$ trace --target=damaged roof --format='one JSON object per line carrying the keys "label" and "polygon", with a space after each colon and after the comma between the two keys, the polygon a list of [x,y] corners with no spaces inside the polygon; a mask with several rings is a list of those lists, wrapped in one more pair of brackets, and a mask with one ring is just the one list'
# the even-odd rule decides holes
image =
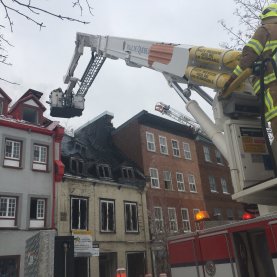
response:
{"label": "damaged roof", "polygon": [[[145,178],[142,172],[134,162],[130,160],[113,144],[111,134],[114,129],[112,122],[113,116],[110,112],[104,112],[103,114],[85,124],[75,131],[74,136],[65,135],[62,142],[62,160],[65,165],[65,171],[70,174],[93,178],[106,179],[114,182],[145,187]],[[121,168],[125,168],[124,174]],[[77,167],[81,167],[81,170]]]}

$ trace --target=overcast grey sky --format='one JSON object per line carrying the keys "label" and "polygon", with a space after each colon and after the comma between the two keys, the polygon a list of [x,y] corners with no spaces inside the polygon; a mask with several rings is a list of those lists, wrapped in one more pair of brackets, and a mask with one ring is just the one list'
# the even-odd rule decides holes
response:
{"label": "overcast grey sky", "polygon": [[[10,67],[0,67],[1,76],[20,84],[19,86],[11,85],[0,81],[0,86],[15,100],[30,88],[40,91],[44,93],[44,101],[48,100],[49,94],[53,89],[60,87],[64,89],[63,78],[73,54],[76,32],[82,32],[97,35],[108,35],[170,43],[187,44],[211,47],[218,47],[221,42],[228,40],[228,34],[223,30],[218,21],[223,18],[230,25],[234,24],[233,12],[235,7],[232,0],[200,0],[196,1],[188,0],[172,0],[168,1],[158,0],[93,0],[92,4],[94,17],[84,14],[83,19],[91,22],[88,26],[72,22],[60,21],[55,18],[44,16],[43,20],[47,27],[41,30],[33,24],[17,16],[13,16],[14,26],[14,32],[5,34],[15,47],[9,49],[10,60],[14,65]],[[159,115],[154,109],[156,103],[161,101],[185,113],[185,106],[177,94],[167,84],[164,78],[160,73],[144,68],[139,69],[127,67],[123,61],[106,60],[101,70],[86,97],[86,106],[82,117],[67,120],[59,119],[60,122],[76,129],[80,126],[106,110],[114,114],[114,122],[115,128],[143,109]],[[71,8],[71,0],[49,0],[41,2],[52,10],[75,17],[79,17],[79,11]],[[82,57],[80,67],[88,61],[88,57]],[[4,15],[0,13],[2,23],[4,20]],[[45,104],[48,109],[46,115],[49,115],[49,106]],[[209,93],[213,96],[213,92],[209,89]],[[201,101],[202,107],[207,105]],[[198,99],[197,95],[191,98]],[[84,67],[79,70],[84,71]]]}

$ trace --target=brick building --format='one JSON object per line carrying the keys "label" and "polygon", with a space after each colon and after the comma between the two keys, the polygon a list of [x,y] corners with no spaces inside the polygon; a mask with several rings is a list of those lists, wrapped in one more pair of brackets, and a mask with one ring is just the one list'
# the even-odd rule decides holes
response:
{"label": "brick building", "polygon": [[194,216],[199,210],[208,210],[211,219],[237,219],[241,210],[241,205],[231,200],[232,189],[229,169],[221,154],[209,140],[190,127],[142,111],[116,129],[113,133],[113,141],[130,159],[134,160],[149,178],[147,194],[148,215],[152,242],[152,258],[155,265],[154,270],[155,275],[167,270],[165,262],[166,258],[165,243],[160,242],[166,240],[167,235],[195,231],[199,226],[195,223]]}

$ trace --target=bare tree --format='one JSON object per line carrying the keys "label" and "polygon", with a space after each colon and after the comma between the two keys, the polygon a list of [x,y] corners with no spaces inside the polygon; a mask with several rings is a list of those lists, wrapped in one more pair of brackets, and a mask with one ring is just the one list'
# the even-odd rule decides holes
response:
{"label": "bare tree", "polygon": [[[13,47],[12,43],[5,37],[4,33],[8,31],[13,32],[14,30],[14,22],[13,18],[17,16],[21,17],[29,21],[41,29],[47,26],[41,19],[42,15],[46,15],[57,18],[58,20],[67,21],[72,21],[77,22],[83,24],[87,24],[90,22],[83,20],[67,16],[67,15],[56,12],[49,9],[44,8],[42,3],[37,4],[37,3],[34,4],[35,0],[0,0],[0,10],[1,14],[4,14],[4,20],[5,21],[1,20],[0,29],[0,62],[1,66],[11,66],[11,64],[8,60],[8,51],[9,47]],[[77,8],[80,12],[81,17],[85,8],[92,16],[92,11],[91,0],[72,0],[74,2],[68,1],[72,6],[72,8]],[[13,82],[5,79],[0,76],[0,81],[10,82],[8,83],[17,84]],[[55,5],[55,1],[53,1],[53,5]]]}
{"label": "bare tree", "polygon": [[234,27],[235,26],[230,26],[226,23],[224,19],[222,19],[219,21],[222,27],[227,31],[230,36],[230,41],[221,43],[222,47],[230,49],[236,49],[241,50],[242,48],[248,41],[252,36],[257,27],[260,23],[259,15],[264,7],[272,3],[277,3],[277,0],[234,0],[235,5],[236,3],[236,8],[233,14],[234,14],[237,19],[237,24],[238,28]]}

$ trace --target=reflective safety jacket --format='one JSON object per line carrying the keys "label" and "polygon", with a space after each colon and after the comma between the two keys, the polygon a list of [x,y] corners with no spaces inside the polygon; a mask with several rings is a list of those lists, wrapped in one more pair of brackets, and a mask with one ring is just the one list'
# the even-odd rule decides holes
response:
{"label": "reflective safety jacket", "polygon": [[[258,27],[258,28],[248,43],[244,46],[240,60],[240,62],[233,72],[234,77],[237,77],[241,72],[247,68],[251,68],[255,61],[261,61],[266,58],[272,56],[272,52],[277,48],[277,17],[272,17],[266,19],[262,21],[262,25]],[[265,86],[275,81],[277,83],[276,77],[271,64],[268,64],[266,70],[264,77]],[[260,81],[258,76],[253,79],[253,89],[255,93],[258,93],[260,89]],[[277,54],[276,53],[273,58],[277,63]]]}

